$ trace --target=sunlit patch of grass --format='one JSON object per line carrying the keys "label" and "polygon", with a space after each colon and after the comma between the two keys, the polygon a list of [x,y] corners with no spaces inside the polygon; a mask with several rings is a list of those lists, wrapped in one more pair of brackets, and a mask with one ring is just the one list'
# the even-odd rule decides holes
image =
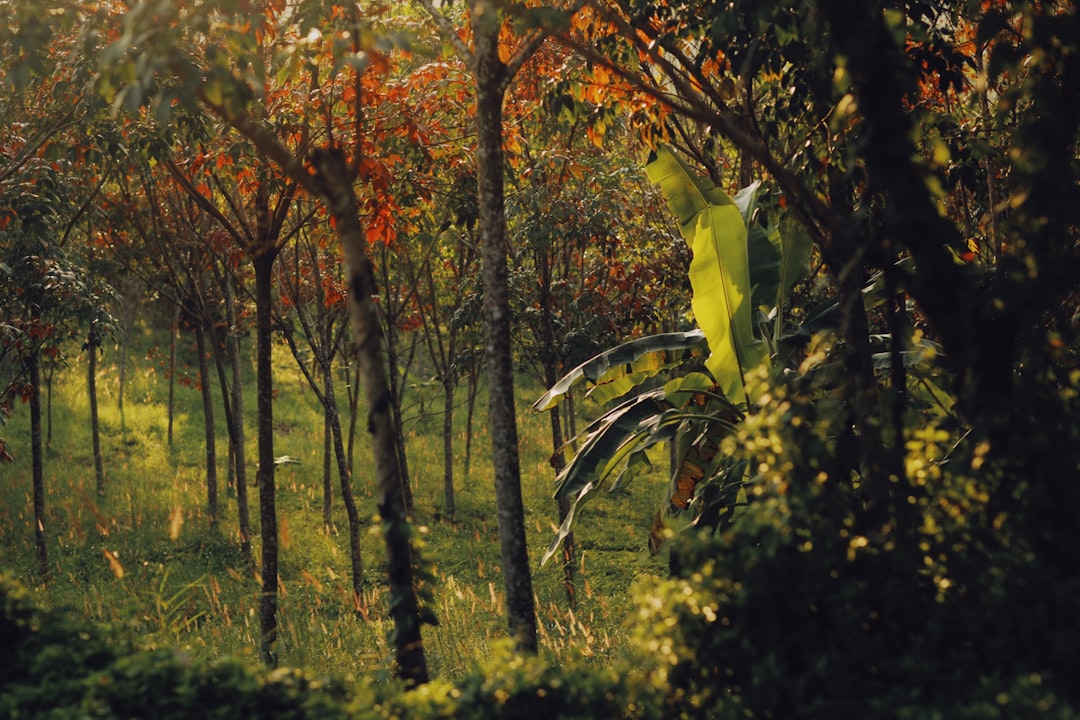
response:
{"label": "sunlit patch of grass", "polygon": [[[213,530],[206,515],[205,464],[201,398],[196,388],[177,384],[172,446],[167,443],[166,401],[168,381],[151,347],[168,348],[166,334],[140,334],[129,356],[123,419],[118,408],[116,352],[106,353],[99,381],[106,496],[96,495],[83,357],[56,375],[53,391],[53,440],[46,458],[47,526],[54,579],[42,594],[49,604],[77,607],[90,621],[126,627],[152,645],[179,644],[200,655],[237,654],[254,658],[258,640],[257,574],[260,546],[257,499],[254,372],[247,374],[245,410],[255,565],[249,566],[239,551],[235,497],[225,489],[227,436],[215,378],[220,518]],[[362,549],[365,577],[360,605],[353,599],[347,529],[335,466],[332,474],[333,524],[329,531],[322,525],[323,422],[319,406],[286,350],[276,349],[275,454],[300,460],[277,468],[276,483],[281,538],[279,655],[284,663],[359,676],[387,671],[390,660],[384,549],[375,518],[373,465],[361,410],[352,485],[364,524]],[[469,474],[464,473],[466,418],[463,387],[454,420],[456,521],[446,518],[443,497],[442,403],[438,387],[418,382],[407,405],[406,427],[416,526],[426,526],[424,558],[434,567],[433,605],[440,624],[423,630],[432,673],[449,679],[467,672],[507,636],[484,389],[477,399]],[[518,385],[522,486],[542,649],[551,659],[584,657],[603,662],[625,648],[630,586],[636,576],[664,573],[664,557],[651,557],[645,549],[649,523],[663,493],[664,482],[635,482],[627,492],[598,498],[583,510],[577,534],[576,607],[568,607],[562,569],[554,562],[538,567],[556,526],[549,418],[528,407],[541,390],[526,380]],[[0,566],[34,586],[29,440],[25,408],[19,408],[4,432],[18,459],[0,470]],[[347,428],[345,388],[338,393]],[[195,357],[185,345],[181,358],[192,363]]]}

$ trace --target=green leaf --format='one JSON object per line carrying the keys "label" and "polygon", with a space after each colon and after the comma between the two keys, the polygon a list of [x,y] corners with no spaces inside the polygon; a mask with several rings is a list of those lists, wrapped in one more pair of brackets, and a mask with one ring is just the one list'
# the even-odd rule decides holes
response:
{"label": "green leaf", "polygon": [[672,211],[678,219],[683,236],[690,245],[693,255],[689,273],[693,292],[692,306],[699,325],[705,334],[712,352],[705,365],[716,379],[725,396],[735,403],[746,402],[744,373],[767,357],[766,346],[754,337],[746,224],[742,211],[752,212],[753,191],[742,194],[743,209],[710,181],[694,173],[665,147],[661,147],[646,169],[650,180],[659,185]]}
{"label": "green leaf", "polygon": [[595,386],[589,395],[596,401],[605,402],[622,396],[645,380],[668,368],[681,364],[686,358],[686,351],[692,352],[704,345],[705,334],[698,329],[687,332],[667,333],[648,336],[628,341],[595,356],[569,371],[539,399],[533,404],[534,410],[545,411],[557,405],[571,388],[583,380],[590,381]]}
{"label": "green leaf", "polygon": [[777,305],[778,297],[781,293],[781,283],[783,260],[779,231],[774,227],[767,229],[756,224],[749,229],[747,241],[748,257],[748,265],[752,290],[751,303],[753,308],[763,308],[767,315]]}
{"label": "green leaf", "polygon": [[803,225],[791,217],[786,217],[776,230],[775,241],[779,243],[782,260],[779,291],[776,305],[782,310],[784,298],[794,285],[807,274],[809,270],[813,246],[813,241]]}
{"label": "green leaf", "polygon": [[584,439],[577,453],[556,479],[556,499],[562,499],[578,495],[583,487],[599,482],[612,468],[611,460],[628,441],[633,438],[642,422],[647,422],[670,407],[662,388],[639,394],[615,407],[590,424],[583,433]]}
{"label": "green leaf", "polygon": [[[706,424],[720,437],[734,427],[731,421],[739,417],[738,411],[725,400],[712,393],[713,380],[703,373],[690,373],[685,376],[673,379],[660,388],[640,394],[611,409],[595,421],[578,436],[583,439],[579,450],[557,478],[556,498],[571,499],[570,509],[556,537],[542,559],[542,564],[557,552],[560,545],[572,529],[579,508],[606,485],[612,490],[619,486],[624,476],[649,463],[647,452],[657,444],[673,441],[689,423]],[[713,398],[708,409],[703,411],[691,406],[689,398],[702,393]]]}

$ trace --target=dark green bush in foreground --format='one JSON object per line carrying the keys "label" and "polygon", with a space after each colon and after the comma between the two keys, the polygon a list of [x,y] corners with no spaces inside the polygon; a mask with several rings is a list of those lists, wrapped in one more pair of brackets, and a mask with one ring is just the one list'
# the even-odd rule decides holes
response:
{"label": "dark green bush in foreground", "polygon": [[1024,509],[1038,494],[1055,490],[1035,483],[1074,462],[1066,452],[1042,456],[1040,468],[1030,464],[1020,474],[1006,462],[995,462],[982,442],[961,442],[933,421],[909,433],[903,460],[906,477],[889,479],[888,492],[874,495],[844,471],[840,409],[826,397],[789,397],[775,389],[725,450],[751,460],[757,472],[747,489],[751,505],[716,536],[683,543],[680,549],[682,575],[659,584],[642,602],[637,632],[642,647],[660,661],[671,713],[704,718],[1077,718],[1080,633],[1080,590],[1075,563],[1070,573],[1038,550],[1035,542],[1050,518]]}
{"label": "dark green bush in foreground", "polygon": [[645,715],[634,710],[627,679],[613,669],[599,670],[580,666],[554,667],[537,658],[516,658],[508,651],[500,652],[455,684],[439,680],[410,693],[385,676],[348,684],[293,668],[268,670],[255,663],[232,659],[209,662],[175,649],[142,650],[106,630],[82,627],[73,613],[41,610],[29,591],[8,578],[0,578],[3,613],[0,617],[0,718],[150,718],[157,720],[196,718],[300,718],[373,720],[395,718],[510,718],[517,720],[564,718],[599,718]]}

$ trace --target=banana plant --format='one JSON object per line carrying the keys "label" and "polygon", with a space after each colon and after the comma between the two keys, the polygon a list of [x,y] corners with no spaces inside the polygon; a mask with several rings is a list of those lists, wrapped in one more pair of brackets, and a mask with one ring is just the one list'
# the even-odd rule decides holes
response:
{"label": "banana plant", "polygon": [[[787,292],[809,264],[810,244],[806,236],[757,223],[760,183],[752,184],[732,198],[706,178],[695,173],[667,148],[661,146],[645,168],[649,177],[660,188],[693,254],[689,275],[693,291],[692,310],[699,327],[691,332],[656,335],[627,342],[600,354],[570,371],[533,405],[538,410],[549,410],[577,384],[590,383],[589,397],[612,406],[575,438],[578,450],[556,480],[556,498],[571,500],[570,510],[542,562],[554,555],[572,528],[581,506],[604,486],[612,490],[649,463],[648,450],[659,443],[675,442],[677,460],[664,506],[659,509],[650,534],[650,549],[659,550],[665,518],[690,512],[693,524],[715,527],[737,503],[746,468],[719,453],[721,439],[736,429],[748,405],[747,372],[769,361],[781,326],[770,332],[755,318],[780,317]],[[663,372],[671,376],[665,383],[657,381]]]}

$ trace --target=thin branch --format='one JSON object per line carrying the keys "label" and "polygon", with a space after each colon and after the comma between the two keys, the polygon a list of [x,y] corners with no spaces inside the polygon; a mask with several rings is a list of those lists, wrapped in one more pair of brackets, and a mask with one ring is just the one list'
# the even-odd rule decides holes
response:
{"label": "thin branch", "polygon": [[505,66],[505,73],[502,83],[502,90],[505,91],[523,65],[537,52],[544,42],[551,34],[548,30],[541,28],[536,28],[519,44]]}
{"label": "thin branch", "polygon": [[451,43],[462,60],[471,68],[475,68],[475,55],[458,33],[456,29],[447,17],[434,7],[432,0],[413,0],[429,14],[443,38]]}
{"label": "thin branch", "polygon": [[287,177],[316,197],[322,196],[312,171],[300,156],[295,155],[268,126],[258,121],[247,112],[227,113],[224,107],[211,103],[202,95],[202,100],[207,108],[227,122],[238,132],[252,142],[257,150],[271,159]]}
{"label": "thin branch", "polygon": [[216,219],[221,225],[242,247],[246,247],[250,244],[248,240],[225,215],[221,212],[219,208],[202,195],[183,171],[178,167],[173,159],[169,158],[165,162],[166,167],[171,175],[181,186],[189,197],[204,211]]}

